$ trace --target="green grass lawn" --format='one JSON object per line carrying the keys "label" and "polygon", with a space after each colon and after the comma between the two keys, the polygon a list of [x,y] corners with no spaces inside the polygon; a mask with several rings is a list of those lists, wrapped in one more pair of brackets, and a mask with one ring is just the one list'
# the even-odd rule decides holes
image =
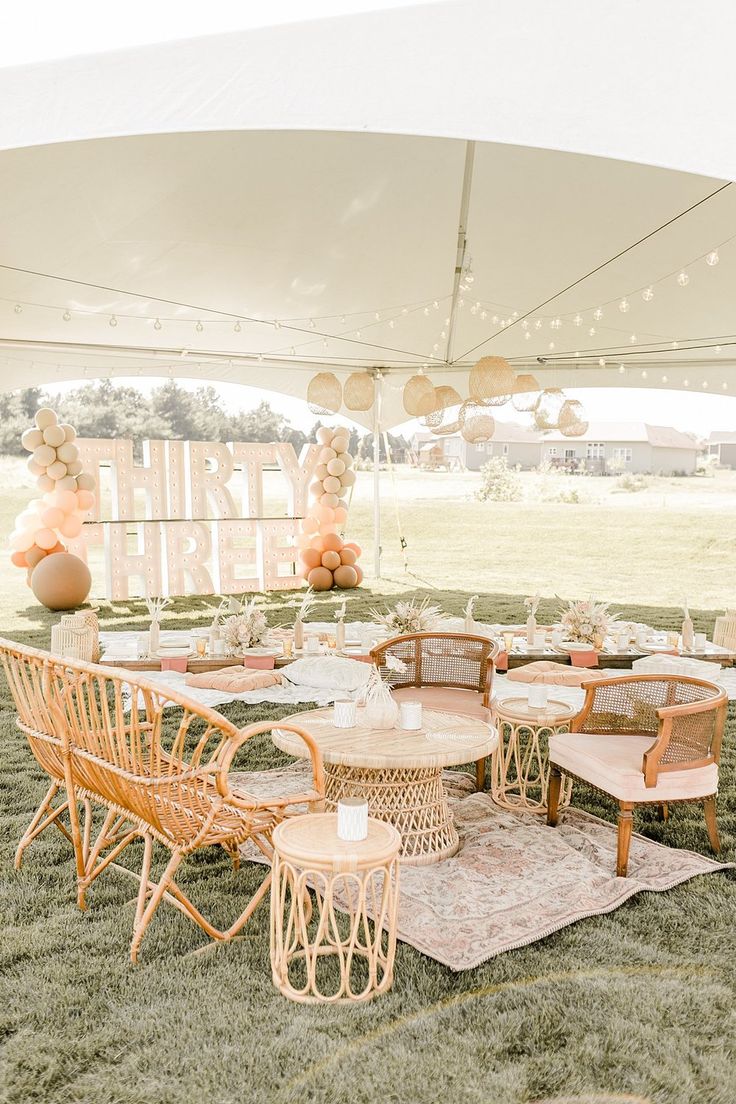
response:
{"label": "green grass lawn", "polygon": [[[21,873],[12,871],[13,849],[44,789],[44,781],[15,725],[12,703],[3,687],[0,708],[2,742],[0,896],[4,925],[0,949],[1,1101],[6,1104],[233,1104],[270,1102],[451,1104],[732,1104],[736,1098],[734,1016],[736,879],[731,872],[698,878],[665,894],[640,894],[609,916],[583,921],[531,946],[501,956],[458,976],[407,946],[399,945],[393,990],[383,998],[359,1008],[295,1006],[272,987],[268,957],[268,912],[262,905],[246,929],[244,940],[193,957],[187,954],[205,941],[199,931],[176,911],[162,906],[143,944],[142,965],[133,968],[127,960],[133,914],[130,882],[111,871],[90,890],[88,913],[76,910],[70,849],[60,835],[48,833],[29,849]],[[263,872],[247,866],[236,875],[218,850],[190,859],[182,883],[200,905],[222,922],[238,913]],[[652,838],[708,854],[707,834],[699,807],[677,808],[666,826],[643,813],[636,827]],[[723,756],[719,818],[725,860],[736,860],[736,710],[731,709]],[[52,615],[25,606],[10,636],[47,645]],[[519,618],[523,595],[484,593],[478,615],[496,620]],[[146,622],[140,601],[103,606],[103,625],[134,626]],[[286,709],[231,704],[222,711],[237,724],[284,715]],[[460,612],[469,592],[484,589],[472,578],[434,596],[450,614]],[[205,599],[177,601],[171,625],[204,624],[207,618]],[[666,627],[678,624],[678,609],[628,605],[621,612]],[[255,770],[285,761],[265,736],[249,745],[248,765]],[[581,787],[575,803],[611,819],[612,808]],[[292,619],[289,596],[268,599],[271,624]],[[361,616],[381,596],[366,592],[350,595],[350,616]],[[715,611],[704,609],[697,616],[698,627],[710,627]]]}

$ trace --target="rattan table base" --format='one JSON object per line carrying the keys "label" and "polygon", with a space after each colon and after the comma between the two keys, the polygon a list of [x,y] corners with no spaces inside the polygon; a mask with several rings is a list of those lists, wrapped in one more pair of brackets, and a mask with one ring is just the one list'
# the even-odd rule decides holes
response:
{"label": "rattan table base", "polygon": [[[551,736],[569,731],[569,717],[561,718],[553,715],[548,719],[522,720],[512,715],[503,716],[503,702],[494,711],[494,717],[499,736],[498,746],[492,757],[491,768],[491,792],[494,802],[503,808],[513,811],[547,812],[550,767],[548,759],[548,741]],[[563,776],[559,807],[569,806],[572,789],[572,780]]]}
{"label": "rattan table base", "polygon": [[399,860],[406,865],[427,865],[438,862],[454,854],[460,843],[448,806],[439,768],[367,768],[324,763],[326,811],[335,811],[339,800],[347,795],[366,798],[371,816],[391,823],[403,837]]}

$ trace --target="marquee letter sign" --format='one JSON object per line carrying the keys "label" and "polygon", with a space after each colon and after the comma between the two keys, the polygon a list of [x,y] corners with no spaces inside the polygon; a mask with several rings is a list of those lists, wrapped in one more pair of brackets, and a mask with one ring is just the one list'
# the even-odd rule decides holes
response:
{"label": "marquee letter sign", "polygon": [[[69,549],[86,560],[88,544],[103,542],[106,567],[106,597],[117,600],[135,596],[223,593],[297,588],[304,584],[298,572],[300,519],[306,514],[308,493],[318,462],[321,445],[306,445],[298,458],[291,444],[148,441],[143,444],[143,464],[135,464],[131,440],[80,439],[76,442],[85,470],[96,472],[102,491],[81,536],[68,542]],[[286,495],[286,516],[269,516],[268,498],[273,480],[278,480]],[[109,506],[105,504],[100,468],[111,470]],[[265,486],[265,472],[269,472],[269,487]]]}

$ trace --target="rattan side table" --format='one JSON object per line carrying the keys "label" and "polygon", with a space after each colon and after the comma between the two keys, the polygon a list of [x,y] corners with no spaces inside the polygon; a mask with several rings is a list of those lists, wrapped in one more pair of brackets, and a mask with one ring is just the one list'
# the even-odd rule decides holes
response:
{"label": "rattan side table", "polygon": [[[569,723],[580,708],[558,700],[549,700],[547,706],[542,708],[530,708],[527,698],[508,698],[500,701],[494,700],[491,704],[492,716],[498,732],[498,746],[492,757],[491,768],[491,795],[496,804],[512,811],[528,811],[546,814],[549,773],[548,750],[548,737],[569,731]],[[563,777],[559,807],[568,806],[571,796],[572,780]]]}
{"label": "rattan side table", "polygon": [[[367,1001],[391,988],[396,943],[401,836],[389,823],[369,818],[367,839],[353,843],[338,838],[336,814],[308,814],[285,820],[274,829],[271,898],[271,961],[273,982],[284,996],[303,1003],[342,1003]],[[311,889],[317,902],[313,907]]]}

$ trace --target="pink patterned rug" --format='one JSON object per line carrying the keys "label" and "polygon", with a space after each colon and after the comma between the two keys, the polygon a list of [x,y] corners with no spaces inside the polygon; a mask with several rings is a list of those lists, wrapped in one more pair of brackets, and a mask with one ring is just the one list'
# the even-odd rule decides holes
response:
{"label": "pink patterned rug", "polygon": [[[627,879],[615,877],[616,829],[612,824],[573,808],[562,813],[557,829],[550,829],[538,815],[510,813],[495,806],[489,795],[474,792],[471,778],[458,772],[445,772],[444,779],[461,842],[459,851],[452,858],[428,867],[401,867],[399,938],[455,971],[470,969],[501,953],[535,942],[581,919],[610,912],[640,891],[662,892],[698,875],[733,867],[692,852],[665,846],[633,834]],[[248,792],[277,793],[296,792],[305,785],[305,773],[297,766],[239,776]],[[249,860],[263,857],[247,848],[243,852]]]}

